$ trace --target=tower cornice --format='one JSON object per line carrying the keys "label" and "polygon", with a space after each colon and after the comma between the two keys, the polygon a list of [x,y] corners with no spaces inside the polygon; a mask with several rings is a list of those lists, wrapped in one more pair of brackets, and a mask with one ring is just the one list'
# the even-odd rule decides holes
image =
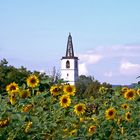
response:
{"label": "tower cornice", "polygon": [[67,57],[65,56],[60,59],[78,59],[79,61],[78,57]]}

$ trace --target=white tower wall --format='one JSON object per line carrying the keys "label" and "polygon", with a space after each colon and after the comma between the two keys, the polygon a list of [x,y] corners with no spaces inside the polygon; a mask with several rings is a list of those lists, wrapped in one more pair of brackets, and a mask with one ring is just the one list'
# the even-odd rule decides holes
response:
{"label": "white tower wall", "polygon": [[[74,85],[75,85],[75,83],[78,79],[78,59],[77,58],[75,59],[62,59],[61,62],[61,78],[68,82],[69,84]],[[70,68],[67,68],[66,63],[67,62],[69,61],[70,65]]]}

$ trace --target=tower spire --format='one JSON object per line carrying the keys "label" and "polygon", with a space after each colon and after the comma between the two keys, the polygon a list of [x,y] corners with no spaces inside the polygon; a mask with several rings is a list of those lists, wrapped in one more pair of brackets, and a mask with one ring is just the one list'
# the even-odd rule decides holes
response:
{"label": "tower spire", "polygon": [[74,53],[73,46],[71,33],[69,33],[67,44],[66,55],[66,57],[70,58],[74,58]]}

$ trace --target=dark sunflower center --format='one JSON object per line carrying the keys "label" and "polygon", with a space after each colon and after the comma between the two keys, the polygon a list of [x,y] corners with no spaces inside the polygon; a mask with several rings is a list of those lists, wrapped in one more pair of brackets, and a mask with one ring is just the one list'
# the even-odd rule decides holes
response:
{"label": "dark sunflower center", "polygon": [[91,126],[90,131],[94,131],[94,127],[92,127]]}
{"label": "dark sunflower center", "polygon": [[83,110],[83,107],[82,106],[78,106],[77,109],[79,112]]}
{"label": "dark sunflower center", "polygon": [[127,114],[127,119],[130,119],[131,117],[131,115],[129,114]]}
{"label": "dark sunflower center", "polygon": [[16,87],[14,85],[10,87],[10,91],[15,90],[16,90]]}
{"label": "dark sunflower center", "polygon": [[109,111],[109,116],[111,116],[115,113],[112,111],[113,110]]}
{"label": "dark sunflower center", "polygon": [[124,105],[125,110],[127,107],[127,105]]}
{"label": "dark sunflower center", "polygon": [[90,132],[94,132],[96,128],[96,126],[94,126],[90,127],[90,131],[89,129]]}
{"label": "dark sunflower center", "polygon": [[53,90],[54,92],[58,92],[59,91],[58,88],[54,88]]}
{"label": "dark sunflower center", "polygon": [[75,135],[75,132],[72,132],[71,135]]}
{"label": "dark sunflower center", "polygon": [[71,87],[67,87],[67,92],[72,92],[72,88]]}
{"label": "dark sunflower center", "polygon": [[15,94],[11,95],[11,98],[14,99],[15,98]]}
{"label": "dark sunflower center", "polygon": [[67,103],[68,99],[67,101],[67,98],[63,98],[62,101],[63,103]]}
{"label": "dark sunflower center", "polygon": [[134,93],[133,92],[129,92],[128,97],[133,97],[134,95]]}
{"label": "dark sunflower center", "polygon": [[33,78],[29,81],[33,84],[37,83],[36,82],[36,79],[34,78]]}

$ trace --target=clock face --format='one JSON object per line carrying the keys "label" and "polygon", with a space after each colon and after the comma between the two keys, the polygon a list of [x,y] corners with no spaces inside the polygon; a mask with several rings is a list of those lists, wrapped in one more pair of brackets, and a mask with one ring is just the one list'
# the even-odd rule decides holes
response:
{"label": "clock face", "polygon": [[70,61],[68,59],[66,62],[66,68],[70,68]]}

